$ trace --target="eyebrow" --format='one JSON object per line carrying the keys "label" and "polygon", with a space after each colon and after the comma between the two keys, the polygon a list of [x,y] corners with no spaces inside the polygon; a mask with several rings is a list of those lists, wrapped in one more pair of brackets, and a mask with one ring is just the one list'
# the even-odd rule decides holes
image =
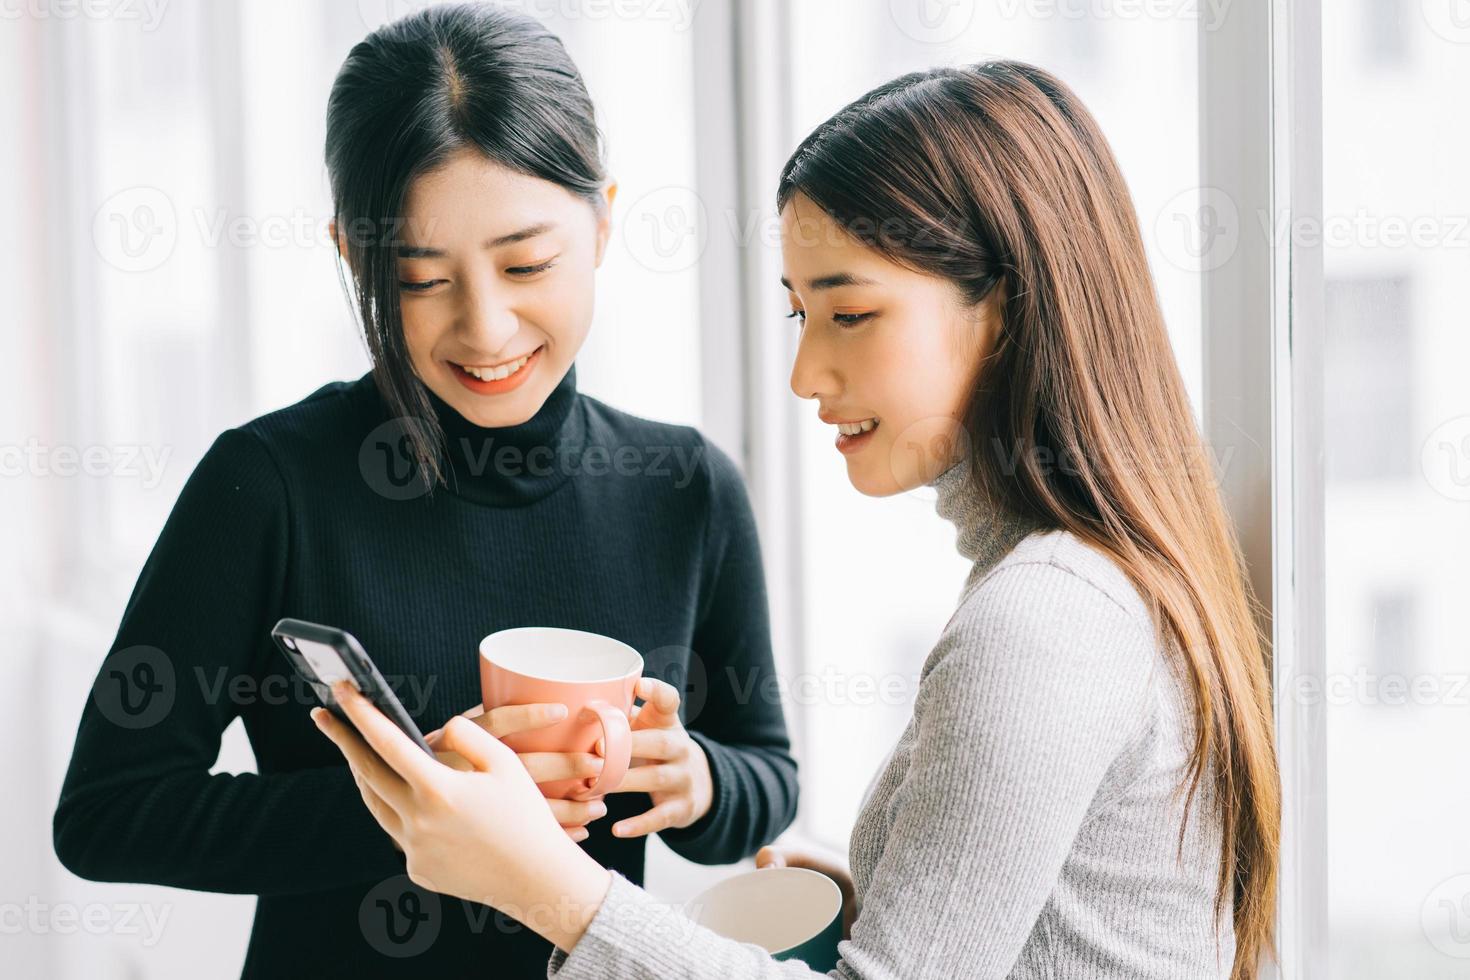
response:
{"label": "eyebrow", "polygon": [[[810,290],[817,291],[845,286],[852,286],[875,285],[875,280],[845,272],[840,272],[807,280],[807,285]],[[793,290],[790,282],[784,275],[779,281],[789,291]]]}
{"label": "eyebrow", "polygon": [[[530,239],[553,230],[557,226],[552,222],[542,222],[487,241],[481,247],[488,249],[493,249]],[[400,258],[436,258],[446,256],[444,250],[426,246],[401,246],[397,253]]]}

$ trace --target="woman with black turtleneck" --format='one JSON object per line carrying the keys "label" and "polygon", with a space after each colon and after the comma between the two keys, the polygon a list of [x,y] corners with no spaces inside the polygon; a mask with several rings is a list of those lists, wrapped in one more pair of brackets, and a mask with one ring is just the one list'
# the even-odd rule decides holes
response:
{"label": "woman with black turtleneck", "polygon": [[[635,733],[635,768],[604,806],[548,800],[562,825],[602,864],[640,882],[648,832],[694,862],[728,863],[750,855],[789,825],[796,807],[796,775],[773,675],[763,576],[752,514],[736,467],[693,429],[636,419],[577,391],[574,359],[591,321],[593,277],[606,245],[614,186],[603,177],[591,104],[560,43],[534,21],[489,6],[432,7],[374,33],[350,53],[330,96],[327,151],[339,238],[373,358],[373,371],[220,434],[189,478],[140,576],[85,709],[55,819],[55,849],[65,864],[83,877],[260,895],[244,975],[445,975],[469,969],[497,976],[543,976],[550,946],[532,931],[486,907],[427,893],[404,877],[404,860],[367,811],[342,757],[315,731],[307,712],[314,698],[275,649],[268,630],[283,615],[340,626],[356,635],[426,732],[480,702],[477,641],[508,626],[551,625],[604,633],[640,650],[652,675],[683,689],[678,714]],[[212,773],[223,729],[240,716],[257,760],[258,774]],[[370,215],[402,214],[387,236],[364,232]],[[527,768],[552,773],[559,760],[528,753]]]}

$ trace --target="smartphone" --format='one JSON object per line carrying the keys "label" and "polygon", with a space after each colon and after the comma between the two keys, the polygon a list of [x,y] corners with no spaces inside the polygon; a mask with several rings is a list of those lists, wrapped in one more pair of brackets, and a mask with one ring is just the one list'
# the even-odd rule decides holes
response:
{"label": "smartphone", "polygon": [[434,754],[418,727],[355,637],[341,629],[292,618],[282,618],[272,630],[272,637],[295,668],[311,685],[324,706],[338,718],[350,725],[351,721],[331,693],[331,685],[345,679],[390,719],[412,740],[427,753]]}

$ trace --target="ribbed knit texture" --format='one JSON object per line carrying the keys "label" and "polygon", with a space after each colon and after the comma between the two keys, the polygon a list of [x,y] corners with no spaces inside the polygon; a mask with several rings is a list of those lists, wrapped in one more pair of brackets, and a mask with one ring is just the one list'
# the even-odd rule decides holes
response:
{"label": "ribbed knit texture", "polygon": [[[629,643],[645,656],[646,672],[685,688],[684,722],[710,759],[715,795],[712,810],[692,826],[660,835],[678,853],[702,863],[728,863],[748,856],[788,826],[796,810],[796,777],[780,703],[762,696],[773,676],[765,589],[754,523],[741,478],[729,459],[691,428],[653,423],[617,411],[577,391],[573,369],[534,418],[521,426],[481,430],[435,397],[432,406],[449,433],[450,488],[416,492],[401,435],[370,375],[327,385],[300,402],[220,434],[191,474],[143,568],[84,713],[54,821],[55,850],[69,869],[87,878],[261,895],[244,970],[245,976],[541,976],[552,947],[530,930],[482,906],[421,892],[403,877],[404,861],[370,815],[339,753],[309,720],[312,691],[299,683],[268,635],[282,615],[339,626],[356,635],[426,733],[481,701],[477,642],[500,628],[544,624],[599,632]],[[614,793],[583,847],[604,865],[641,882],[646,838],[614,839],[610,825],[650,807],[644,793]],[[224,728],[240,716],[257,760],[258,774],[212,774]],[[200,975],[230,976],[240,963],[200,963]]]}
{"label": "ribbed knit texture", "polygon": [[[956,524],[960,552],[975,563],[958,607],[924,664],[912,719],[869,788],[852,833],[849,857],[860,913],[832,977],[869,980],[1126,977],[1171,980],[1228,977],[1235,949],[1228,904],[1219,924],[1213,913],[1220,829],[1206,782],[1196,800],[1181,846],[1182,798],[1177,794],[1190,746],[1191,718],[1137,592],[1114,562],[1066,532],[1037,530],[982,503],[960,465],[938,479],[938,512]],[[574,951],[553,953],[547,976],[567,980],[807,978],[819,975],[797,962],[777,962],[753,945],[724,940],[615,874],[607,896]]]}

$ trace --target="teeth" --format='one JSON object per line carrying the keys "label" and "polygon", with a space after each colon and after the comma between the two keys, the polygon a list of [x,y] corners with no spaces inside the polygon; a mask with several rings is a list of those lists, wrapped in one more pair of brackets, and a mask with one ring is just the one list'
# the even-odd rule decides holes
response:
{"label": "teeth", "polygon": [[875,419],[868,419],[861,422],[838,424],[839,432],[844,435],[854,436],[874,429],[878,424]]}
{"label": "teeth", "polygon": [[483,381],[501,380],[515,373],[529,361],[531,355],[527,355],[519,360],[493,368],[488,367],[480,368],[464,365],[460,366],[465,372]]}

